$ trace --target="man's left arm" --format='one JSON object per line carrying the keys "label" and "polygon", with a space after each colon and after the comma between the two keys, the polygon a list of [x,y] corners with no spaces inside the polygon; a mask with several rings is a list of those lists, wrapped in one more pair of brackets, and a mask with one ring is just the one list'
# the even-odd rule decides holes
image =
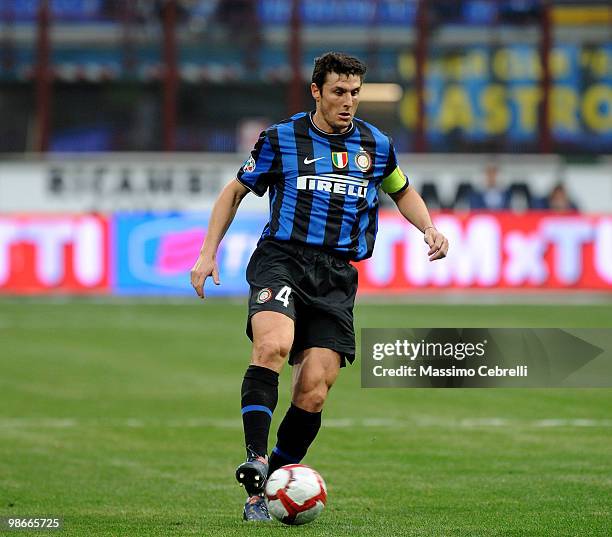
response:
{"label": "man's left arm", "polygon": [[430,261],[446,257],[448,251],[449,245],[448,241],[444,235],[436,229],[432,222],[430,215],[425,203],[419,194],[411,186],[407,185],[398,192],[389,194],[397,206],[401,214],[424,234],[424,240],[430,248],[428,255]]}

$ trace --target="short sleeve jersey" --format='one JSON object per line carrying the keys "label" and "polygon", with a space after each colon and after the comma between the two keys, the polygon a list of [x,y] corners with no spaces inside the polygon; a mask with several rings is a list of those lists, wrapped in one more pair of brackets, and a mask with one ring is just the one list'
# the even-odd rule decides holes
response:
{"label": "short sleeve jersey", "polygon": [[262,196],[269,191],[270,217],[260,238],[294,242],[320,247],[347,259],[359,260],[371,257],[376,236],[380,188],[390,194],[398,193],[408,187],[408,181],[398,166],[395,151],[390,138],[371,124],[355,118],[349,130],[340,134],[328,134],[315,126],[310,113],[300,113],[262,132],[251,154],[237,174],[237,180],[257,195]]}

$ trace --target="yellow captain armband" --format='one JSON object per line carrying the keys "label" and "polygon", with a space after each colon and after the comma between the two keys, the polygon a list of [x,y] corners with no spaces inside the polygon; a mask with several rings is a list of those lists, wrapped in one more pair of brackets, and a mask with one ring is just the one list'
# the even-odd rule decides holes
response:
{"label": "yellow captain armband", "polygon": [[382,190],[388,194],[395,194],[400,192],[405,189],[408,185],[408,181],[399,166],[389,175],[383,179],[381,187],[382,187]]}

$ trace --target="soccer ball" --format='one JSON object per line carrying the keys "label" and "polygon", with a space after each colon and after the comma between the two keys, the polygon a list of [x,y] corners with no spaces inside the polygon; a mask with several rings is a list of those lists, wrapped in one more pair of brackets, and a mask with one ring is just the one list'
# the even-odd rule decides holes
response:
{"label": "soccer ball", "polygon": [[306,465],[292,464],[279,468],[268,478],[265,488],[265,493],[269,503],[269,511],[274,518],[288,525],[299,525],[309,523],[319,516],[325,505],[327,498],[327,488],[321,476],[314,470]]}

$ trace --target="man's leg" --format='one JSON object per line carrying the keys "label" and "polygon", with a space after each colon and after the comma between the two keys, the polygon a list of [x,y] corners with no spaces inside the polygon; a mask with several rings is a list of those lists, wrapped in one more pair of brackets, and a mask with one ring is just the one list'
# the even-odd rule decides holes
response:
{"label": "man's leg", "polygon": [[277,443],[272,452],[269,465],[269,474],[283,465],[300,462],[318,433],[321,423],[321,412],[327,396],[339,373],[341,360],[339,354],[331,349],[321,348],[310,348],[303,351],[295,358],[293,367],[292,402],[279,428],[277,436]]}
{"label": "man's leg", "polygon": [[263,311],[255,314],[251,320],[253,335],[253,343],[250,364],[244,376],[241,392],[241,408],[245,438],[245,446],[250,450],[263,457],[267,456],[267,443],[270,424],[278,397],[278,377],[289,353],[293,339],[293,320],[282,314],[270,311]]}
{"label": "man's leg", "polygon": [[250,498],[245,507],[244,517],[248,520],[262,520],[267,513],[261,513],[263,499],[260,498],[268,472],[267,453],[268,434],[272,417],[278,398],[278,376],[288,356],[293,341],[294,321],[287,316],[273,311],[260,311],[251,317],[251,326],[253,334],[253,344],[250,364],[244,376],[241,392],[241,408],[247,457],[246,462],[240,465],[236,471],[236,478],[245,488]]}

